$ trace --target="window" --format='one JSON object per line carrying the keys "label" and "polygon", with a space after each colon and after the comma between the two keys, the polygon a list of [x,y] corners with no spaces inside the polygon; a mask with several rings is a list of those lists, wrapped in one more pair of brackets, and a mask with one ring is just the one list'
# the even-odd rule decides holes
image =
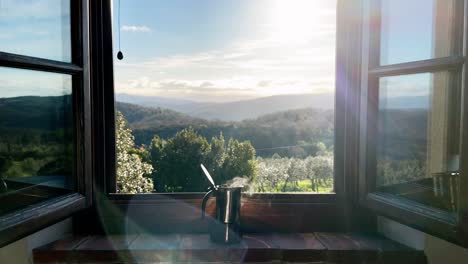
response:
{"label": "window", "polygon": [[466,68],[462,46],[466,37],[464,29],[464,1],[404,1],[370,0],[365,2],[365,20],[363,24],[363,60],[361,101],[361,177],[362,181],[361,198],[363,204],[382,214],[436,235],[454,241],[460,238],[460,233],[452,231],[460,222],[461,207],[466,206],[461,194],[468,191],[462,184],[464,175],[461,168],[462,160],[466,160],[462,150],[466,140],[462,135],[463,111],[466,93],[462,92],[465,88]]}
{"label": "window", "polygon": [[71,76],[53,73],[49,73],[8,68],[0,68],[0,78],[2,85],[0,104],[0,174],[2,182],[2,207],[0,211],[2,215],[35,202],[71,192],[74,186],[72,177],[74,153],[73,140],[73,125]]}
{"label": "window", "polygon": [[[129,1],[113,1],[114,82],[116,103],[117,193],[177,192],[204,192],[209,185],[200,167],[204,163],[218,184],[242,182],[250,192],[276,193],[281,192],[329,193],[334,191],[334,175],[335,69],[336,1],[310,0],[267,0],[261,1],[144,1],[136,3]],[[116,59],[118,50],[123,51],[123,60]]]}
{"label": "window", "polygon": [[87,70],[84,55],[86,51],[83,44],[87,31],[81,16],[86,14],[86,1],[36,0],[28,1],[1,1],[0,6],[0,74],[0,241],[1,246],[27,235],[47,225],[67,217],[90,204],[91,200],[84,196],[91,194],[84,184],[91,175],[86,156],[90,157],[89,148],[86,143],[89,137],[89,120],[83,117],[89,114],[89,86],[86,82]]}
{"label": "window", "polygon": [[2,1],[1,6],[1,18],[0,31],[2,31],[0,46],[0,51],[5,52],[66,62],[71,62],[72,58],[71,47],[70,1],[53,0],[47,1]]}

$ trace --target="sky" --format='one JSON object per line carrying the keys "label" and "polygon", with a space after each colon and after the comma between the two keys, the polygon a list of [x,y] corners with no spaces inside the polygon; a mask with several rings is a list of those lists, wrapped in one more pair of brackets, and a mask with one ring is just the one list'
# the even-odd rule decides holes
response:
{"label": "sky", "polygon": [[[114,61],[116,93],[140,95],[171,97],[201,101],[230,101],[282,94],[329,93],[334,91],[335,69],[336,0],[120,0],[121,6],[121,47],[125,57],[123,61]],[[70,12],[69,2],[65,0],[0,0],[0,51],[70,62]],[[393,0],[383,1],[382,42],[382,64],[387,64],[426,59],[433,56],[432,52],[434,0]],[[9,97],[25,95],[59,95],[69,84],[68,77],[50,73],[33,73],[29,71],[0,68],[0,97]],[[427,89],[426,77],[421,75],[410,78],[393,78],[394,86],[399,86],[403,92],[391,92],[392,96],[406,95]],[[117,38],[119,26],[114,15],[114,55],[118,50]],[[114,0],[113,10],[116,16],[118,0]]]}
{"label": "sky", "polygon": [[[137,1],[121,0],[120,19],[121,48],[125,58],[121,61],[114,61],[116,93],[121,93],[179,98],[200,101],[229,101],[283,94],[321,93],[334,91],[335,63],[336,0],[184,0],[141,0]],[[118,0],[114,0],[114,54],[118,52]]]}
{"label": "sky", "polygon": [[[428,59],[433,57],[433,33],[434,17],[430,14],[434,14],[434,8],[436,0],[388,0],[382,2],[381,15],[382,13],[381,26],[381,65],[401,63]],[[454,0],[441,0],[448,4]],[[441,21],[448,18],[441,17]],[[415,12],[420,15],[415,16]]]}
{"label": "sky", "polygon": [[[68,1],[60,0],[0,0],[0,51],[61,61],[70,62],[71,58],[70,37],[70,7]],[[55,96],[67,94],[71,94],[71,77],[67,75],[27,70],[0,67],[0,98],[5,97],[28,96],[28,95],[39,96]]]}

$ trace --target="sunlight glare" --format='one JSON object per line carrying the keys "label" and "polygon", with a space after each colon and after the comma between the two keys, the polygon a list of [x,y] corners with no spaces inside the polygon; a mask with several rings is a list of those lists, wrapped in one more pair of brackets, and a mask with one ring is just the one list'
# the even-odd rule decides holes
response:
{"label": "sunlight glare", "polygon": [[316,11],[320,5],[320,1],[310,0],[273,0],[271,6],[268,18],[272,36],[274,40],[284,42],[291,42],[303,41],[309,37],[309,33],[313,31],[313,28],[317,21],[317,16]]}

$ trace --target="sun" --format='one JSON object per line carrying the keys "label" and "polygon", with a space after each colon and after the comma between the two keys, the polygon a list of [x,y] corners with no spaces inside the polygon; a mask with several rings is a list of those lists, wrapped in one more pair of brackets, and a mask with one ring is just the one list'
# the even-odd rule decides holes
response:
{"label": "sun", "polygon": [[276,40],[291,41],[295,41],[302,40],[308,36],[314,30],[314,26],[319,22],[317,13],[320,9],[320,1],[316,0],[272,0],[269,6],[268,17],[268,24],[270,27],[272,37]]}

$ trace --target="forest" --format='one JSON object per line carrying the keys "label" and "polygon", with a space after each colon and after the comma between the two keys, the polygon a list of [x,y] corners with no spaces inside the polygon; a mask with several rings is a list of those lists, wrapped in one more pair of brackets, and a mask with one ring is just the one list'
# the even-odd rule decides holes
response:
{"label": "forest", "polygon": [[[132,133],[124,116],[118,111],[117,116],[118,182],[118,189],[122,192],[145,192],[149,191],[166,192],[198,192],[205,191],[209,184],[200,168],[200,164],[204,164],[210,171],[217,184],[223,184],[232,180],[237,177],[243,178],[247,190],[253,192],[331,192],[333,188],[333,158],[332,151],[322,142],[318,142],[307,150],[309,151],[316,150],[314,154],[306,156],[305,151],[299,152],[297,157],[282,157],[276,153],[267,159],[256,155],[256,150],[250,141],[246,140],[242,141],[231,137],[227,141],[222,132],[208,140],[191,127],[180,130],[171,137],[164,139],[157,135],[154,136],[149,146],[136,147]],[[130,162],[139,166],[130,166]],[[137,181],[139,185],[131,185]]]}
{"label": "forest", "polygon": [[29,96],[10,98],[0,98],[0,178],[7,179],[35,176],[71,176],[73,168],[73,126],[71,96],[51,96],[47,97]]}
{"label": "forest", "polygon": [[[217,184],[223,184],[236,177],[243,177],[248,189],[253,192],[333,192],[334,114],[332,110],[307,108],[282,111],[240,121],[206,120],[166,109],[145,107],[117,102],[117,164],[118,191],[127,193],[204,191],[209,186],[199,167],[200,163],[205,164],[215,178]],[[73,133],[71,109],[71,95],[51,97],[32,97],[0,98],[0,177],[9,179],[21,177],[56,175],[71,175],[73,170]],[[425,175],[427,111],[418,109],[408,110],[382,110],[379,126],[378,170],[378,185],[385,185],[414,180]]]}
{"label": "forest", "polygon": [[[204,120],[166,109],[156,108],[146,108],[130,104],[118,103],[118,109],[129,116],[128,126],[133,129],[132,136],[139,149],[131,152],[140,153],[141,158],[154,168],[151,174],[145,175],[153,180],[155,191],[163,192],[203,191],[208,185],[198,165],[203,162],[212,173],[219,184],[229,181],[234,177],[244,177],[250,191],[255,192],[333,192],[333,127],[334,111],[309,108],[290,110],[268,114],[257,118],[237,121]],[[388,109],[380,112],[377,157],[378,186],[382,186],[417,180],[426,175],[425,165],[427,114],[423,109],[402,110],[398,109]]]}

